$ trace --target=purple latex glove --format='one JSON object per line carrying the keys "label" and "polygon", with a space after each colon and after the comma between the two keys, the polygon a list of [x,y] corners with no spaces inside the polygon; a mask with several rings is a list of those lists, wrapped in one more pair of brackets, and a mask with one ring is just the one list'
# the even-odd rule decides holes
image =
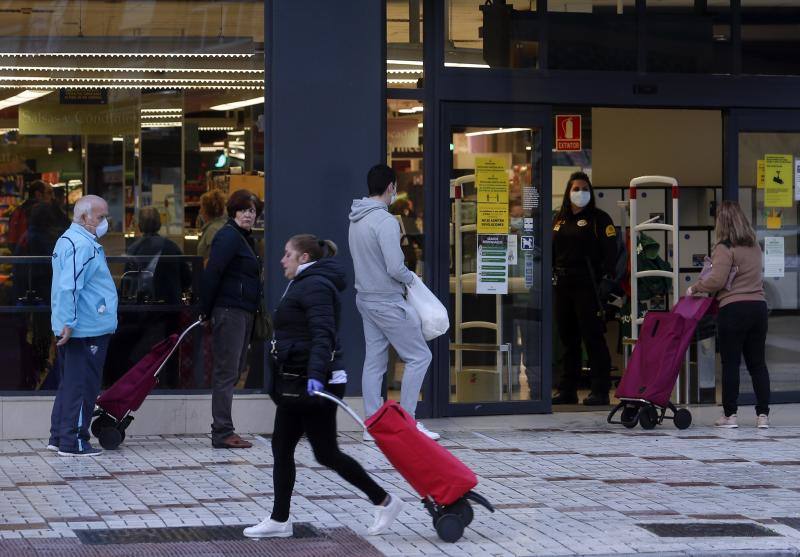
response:
{"label": "purple latex glove", "polygon": [[310,396],[315,392],[319,392],[323,390],[324,386],[321,382],[315,379],[309,378],[307,384],[307,391]]}

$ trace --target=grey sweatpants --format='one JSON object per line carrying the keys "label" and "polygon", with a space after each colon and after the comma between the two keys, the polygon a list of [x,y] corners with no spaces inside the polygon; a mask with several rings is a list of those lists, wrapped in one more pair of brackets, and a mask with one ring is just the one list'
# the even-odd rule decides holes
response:
{"label": "grey sweatpants", "polygon": [[405,366],[401,387],[400,405],[414,417],[421,386],[432,358],[430,350],[422,334],[420,319],[415,310],[403,299],[396,301],[368,301],[357,295],[356,303],[363,320],[366,349],[362,378],[362,390],[366,417],[376,412],[382,404],[381,389],[383,377],[387,371],[389,345],[393,346]]}

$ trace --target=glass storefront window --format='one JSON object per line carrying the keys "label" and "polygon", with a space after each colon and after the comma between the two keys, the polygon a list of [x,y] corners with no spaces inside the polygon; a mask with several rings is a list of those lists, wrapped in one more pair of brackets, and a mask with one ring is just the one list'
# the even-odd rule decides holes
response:
{"label": "glass storefront window", "polygon": [[[798,391],[796,364],[800,358],[800,246],[798,231],[800,220],[800,203],[796,194],[798,186],[795,175],[795,164],[800,158],[800,133],[739,133],[739,203],[751,220],[762,248],[768,243],[774,256],[765,261],[764,288],[769,310],[769,328],[766,345],[766,352],[772,392]],[[741,390],[752,393],[752,385],[743,362]],[[769,158],[771,163],[760,172],[759,167]],[[782,268],[772,264],[776,257]]]}
{"label": "glass storefront window", "polygon": [[[245,187],[263,197],[263,98],[264,92],[263,1],[212,2],[136,1],[109,2],[86,0],[82,2],[6,2],[0,44],[0,322],[5,354],[15,362],[13,373],[3,375],[0,390],[49,390],[55,388],[53,369],[58,364],[50,328],[50,256],[56,239],[69,226],[75,201],[87,193],[101,196],[109,203],[109,232],[101,239],[120,295],[119,331],[112,342],[103,382],[108,385],[160,340],[196,320],[202,259],[196,249],[206,216],[200,212],[200,195],[213,188],[227,193]],[[209,388],[210,340],[197,330],[181,347],[160,384],[160,388]],[[253,346],[249,371],[239,386],[258,387],[263,382],[260,346]],[[170,277],[170,287],[144,291],[135,277],[149,268],[158,276]],[[159,214],[160,229],[144,231],[139,213],[149,205]],[[141,239],[149,235],[171,249],[146,250]]]}
{"label": "glass storefront window", "polygon": [[387,86],[391,88],[421,88],[423,81],[423,0],[386,0],[387,78]]}
{"label": "glass storefront window", "polygon": [[732,63],[730,13],[730,0],[712,0],[699,4],[689,0],[647,1],[646,41],[648,50],[646,66],[648,72],[691,73],[705,73],[726,74],[731,73]]}
{"label": "glass storefront window", "polygon": [[600,0],[585,1],[581,0],[548,0],[548,68],[560,70],[592,70],[635,71],[637,58],[637,22],[634,0],[626,0],[613,3]]}
{"label": "glass storefront window", "polygon": [[742,0],[741,7],[742,73],[747,74],[774,75],[800,75],[800,38],[797,14],[800,9],[800,0],[771,0],[767,1],[751,0]]}
{"label": "glass storefront window", "polygon": [[447,0],[445,19],[445,66],[451,67],[496,68],[538,68],[539,48],[536,2],[532,0],[516,0],[503,3],[489,3],[482,0]]}

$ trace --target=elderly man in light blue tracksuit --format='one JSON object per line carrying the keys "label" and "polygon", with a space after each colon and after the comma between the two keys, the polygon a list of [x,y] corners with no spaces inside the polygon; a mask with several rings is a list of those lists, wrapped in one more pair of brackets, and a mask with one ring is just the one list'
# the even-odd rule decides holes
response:
{"label": "elderly man in light blue tracksuit", "polygon": [[[397,219],[387,211],[397,194],[396,175],[390,167],[380,164],[370,169],[367,177],[369,197],[353,201],[350,214],[349,245],[354,264],[357,306],[363,321],[366,349],[362,380],[362,390],[366,415],[371,416],[382,405],[381,388],[383,378],[387,371],[389,344],[393,346],[405,365],[401,389],[401,406],[414,417],[421,386],[431,361],[431,352],[423,336],[419,315],[405,299],[406,286],[419,279],[405,265],[400,243],[400,228]],[[427,429],[421,422],[417,422],[418,429],[433,439],[438,439],[439,435]],[[365,431],[364,440],[371,440],[371,436]]]}
{"label": "elderly man in light blue tracksuit", "polygon": [[57,240],[52,258],[51,324],[57,343],[59,369],[61,376],[51,416],[51,428],[48,448],[63,456],[94,456],[103,452],[89,444],[89,428],[96,399],[101,387],[102,372],[110,338],[117,328],[118,295],[102,247],[97,241],[108,229],[108,205],[98,196],[89,195],[82,198],[75,204],[73,222],[68,230]]}

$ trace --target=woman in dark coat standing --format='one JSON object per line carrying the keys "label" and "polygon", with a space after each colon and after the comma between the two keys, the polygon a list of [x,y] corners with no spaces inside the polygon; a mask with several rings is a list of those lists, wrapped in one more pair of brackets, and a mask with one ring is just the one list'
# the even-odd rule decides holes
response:
{"label": "woman in dark coat standing", "polygon": [[279,392],[273,393],[277,408],[272,438],[274,499],[272,513],[260,523],[244,530],[246,537],[288,537],[292,535],[292,525],[289,519],[290,502],[295,480],[294,451],[301,437],[305,434],[319,463],[334,470],[344,479],[362,491],[377,508],[375,520],[368,532],[372,536],[385,532],[402,508],[401,500],[382,489],[353,458],[341,452],[337,444],[336,405],[328,400],[311,398],[312,392],[324,390],[340,398],[344,396],[347,378],[344,368],[338,334],[341,310],[340,292],[346,288],[344,268],[332,257],[336,252],[336,245],[328,240],[323,241],[311,235],[297,235],[288,240],[281,263],[286,277],[290,282],[274,315],[273,368],[307,377],[305,394],[299,399],[284,400]]}
{"label": "woman in dark coat standing", "polygon": [[571,174],[566,187],[561,207],[553,222],[553,264],[554,312],[560,339],[564,347],[563,372],[558,388],[559,392],[552,398],[552,405],[578,403],[577,389],[581,366],[581,344],[586,345],[591,371],[591,392],[582,402],[586,405],[608,405],[609,398],[611,360],[605,339],[605,326],[603,301],[615,270],[617,247],[617,233],[612,220],[608,214],[596,207],[594,194],[589,177],[583,171]]}
{"label": "woman in dark coat standing", "polygon": [[254,223],[263,206],[257,196],[248,190],[239,190],[232,193],[227,203],[228,222],[215,234],[202,280],[201,296],[202,318],[211,322],[214,358],[212,380],[212,447],[217,448],[249,448],[253,445],[235,433],[231,414],[234,388],[246,363],[254,317],[262,294],[261,273],[261,262],[255,251],[255,245],[251,232]]}

